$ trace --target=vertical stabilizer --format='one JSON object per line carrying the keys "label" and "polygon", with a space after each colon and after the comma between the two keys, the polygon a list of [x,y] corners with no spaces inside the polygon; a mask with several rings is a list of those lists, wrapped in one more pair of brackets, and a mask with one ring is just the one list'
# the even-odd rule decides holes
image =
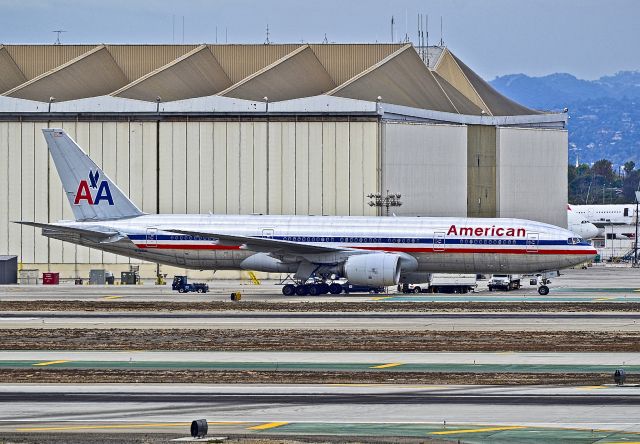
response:
{"label": "vertical stabilizer", "polygon": [[68,198],[76,220],[81,221],[119,219],[139,216],[143,214],[93,161],[87,155],[63,129],[43,129],[44,136],[62,183],[64,191]]}

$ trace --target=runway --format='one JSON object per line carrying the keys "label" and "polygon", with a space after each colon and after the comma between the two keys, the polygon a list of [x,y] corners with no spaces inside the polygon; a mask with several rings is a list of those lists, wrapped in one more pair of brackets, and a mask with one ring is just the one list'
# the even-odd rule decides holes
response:
{"label": "runway", "polygon": [[552,353],[529,352],[525,353],[455,352],[257,352],[108,351],[0,351],[0,369],[20,368],[91,369],[150,370],[243,370],[282,371],[415,372],[496,373],[612,373],[621,366],[629,373],[640,373],[640,355],[636,353]]}
{"label": "runway", "polygon": [[204,418],[211,422],[210,435],[217,436],[224,433],[311,434],[339,434],[390,435],[456,438],[463,434],[465,441],[505,438],[520,442],[525,438],[548,442],[561,442],[580,434],[606,440],[640,440],[640,421],[637,413],[640,408],[640,388],[608,386],[585,387],[525,386],[405,386],[371,385],[164,385],[109,384],[92,386],[80,385],[0,385],[0,432],[49,432],[117,429],[130,432],[187,432],[190,420]]}
{"label": "runway", "polygon": [[640,331],[640,313],[628,312],[590,312],[579,313],[529,312],[523,313],[501,312],[359,312],[351,313],[329,312],[271,312],[249,311],[197,312],[53,312],[22,311],[18,312],[0,312],[0,329],[33,328],[39,329],[76,328],[106,329],[113,328],[158,329],[243,329],[247,330],[274,329],[355,330],[401,330],[510,331]]}

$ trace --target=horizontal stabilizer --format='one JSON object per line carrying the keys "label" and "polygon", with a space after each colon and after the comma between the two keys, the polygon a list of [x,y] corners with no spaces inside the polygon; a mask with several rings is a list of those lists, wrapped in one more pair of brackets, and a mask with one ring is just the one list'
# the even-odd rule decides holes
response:
{"label": "horizontal stabilizer", "polygon": [[94,229],[87,229],[55,224],[42,223],[25,221],[16,221],[13,223],[30,226],[43,229],[43,235],[51,234],[55,235],[56,233],[64,235],[77,235],[101,240],[103,242],[111,238],[120,237],[120,239],[125,238],[118,232],[110,229],[99,227],[94,227]]}

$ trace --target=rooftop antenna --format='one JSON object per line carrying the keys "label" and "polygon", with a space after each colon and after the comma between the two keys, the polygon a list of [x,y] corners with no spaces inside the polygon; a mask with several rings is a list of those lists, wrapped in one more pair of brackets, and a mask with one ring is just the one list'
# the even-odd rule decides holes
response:
{"label": "rooftop antenna", "polygon": [[392,14],[391,21],[391,41],[392,43],[395,42],[394,33],[394,17]]}
{"label": "rooftop antenna", "polygon": [[270,36],[269,26],[267,23],[266,28],[266,38],[264,44],[268,45],[269,44],[271,43],[269,36]]}
{"label": "rooftop antenna", "polygon": [[216,24],[215,31],[215,42],[217,45],[218,41],[218,27]]}
{"label": "rooftop antenna", "polygon": [[228,29],[229,28],[225,27],[225,43],[228,43]]}
{"label": "rooftop antenna", "polygon": [[324,35],[323,44],[328,44],[327,34],[325,33]]}
{"label": "rooftop antenna", "polygon": [[422,43],[421,26],[421,15],[422,14],[418,13],[418,17],[417,36],[417,45],[420,57],[424,60],[423,53]]}
{"label": "rooftop antenna", "polygon": [[429,66],[429,43],[428,18],[429,17],[427,13],[426,18],[425,24],[426,36],[426,58],[427,66]]}
{"label": "rooftop antenna", "polygon": [[444,46],[443,33],[443,18],[441,15],[440,25],[441,23],[441,34],[440,39],[439,46]]}
{"label": "rooftop antenna", "polygon": [[55,45],[60,45],[62,44],[60,40],[61,34],[67,32],[66,30],[55,30],[51,32],[58,34],[57,35],[56,40],[54,44]]}

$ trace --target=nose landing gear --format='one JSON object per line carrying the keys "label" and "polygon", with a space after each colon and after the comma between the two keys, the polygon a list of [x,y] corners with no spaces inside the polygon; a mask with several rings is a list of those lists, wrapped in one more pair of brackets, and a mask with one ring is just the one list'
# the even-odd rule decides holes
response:
{"label": "nose landing gear", "polygon": [[544,296],[548,294],[549,292],[549,288],[548,286],[543,284],[538,288],[538,292],[539,294]]}
{"label": "nose landing gear", "polygon": [[539,295],[545,296],[548,295],[550,290],[548,286],[551,282],[551,281],[548,277],[548,273],[541,275],[540,276],[538,280],[538,291]]}

